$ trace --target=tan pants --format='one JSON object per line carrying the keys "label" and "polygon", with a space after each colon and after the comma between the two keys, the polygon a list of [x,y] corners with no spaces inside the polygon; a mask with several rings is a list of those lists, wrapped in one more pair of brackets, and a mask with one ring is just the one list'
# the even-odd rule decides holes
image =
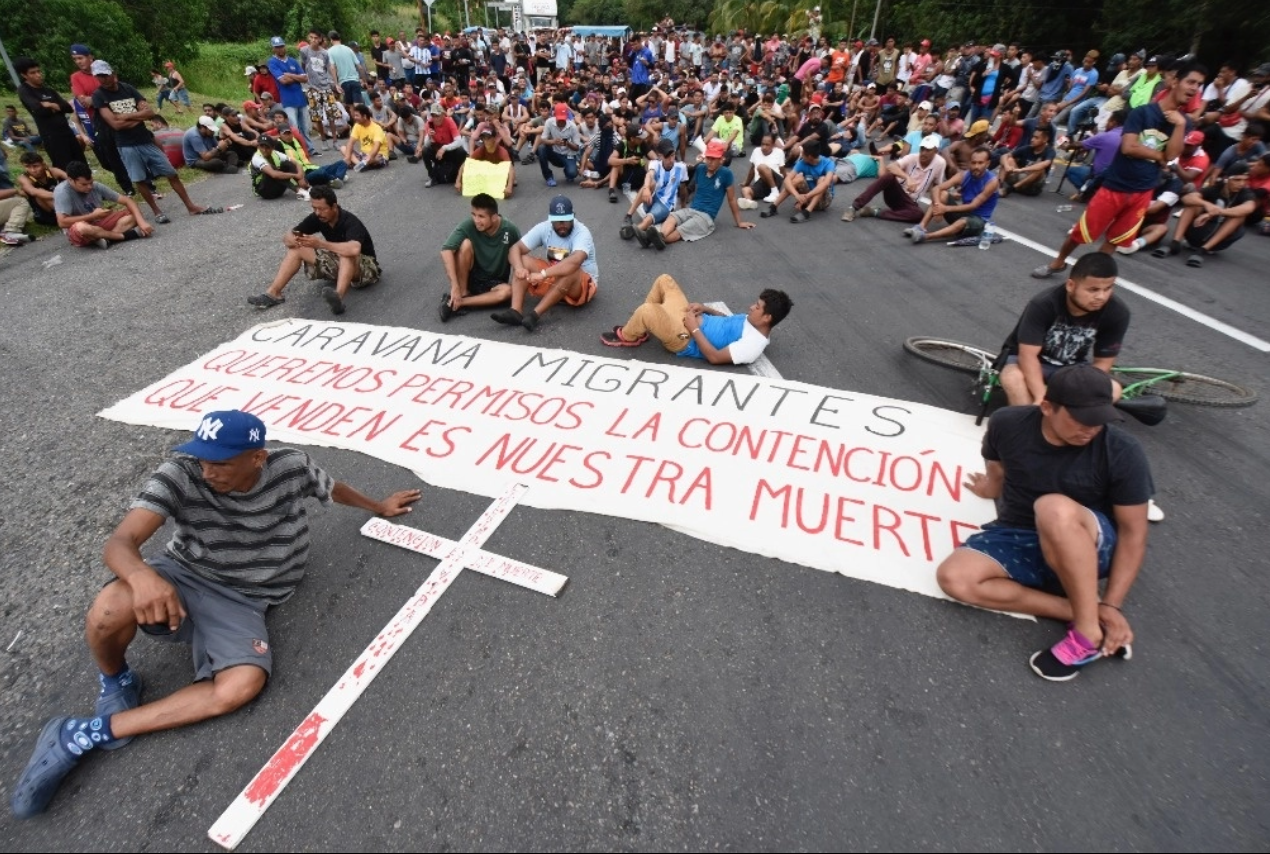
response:
{"label": "tan pants", "polygon": [[0,220],[3,224],[0,230],[7,233],[23,233],[26,224],[33,212],[27,200],[20,195],[0,200]]}
{"label": "tan pants", "polygon": [[628,340],[635,340],[646,334],[650,334],[659,340],[669,352],[678,353],[686,348],[690,340],[683,322],[684,314],[690,303],[674,278],[663,273],[654,282],[643,304],[638,307],[622,330],[622,336]]}

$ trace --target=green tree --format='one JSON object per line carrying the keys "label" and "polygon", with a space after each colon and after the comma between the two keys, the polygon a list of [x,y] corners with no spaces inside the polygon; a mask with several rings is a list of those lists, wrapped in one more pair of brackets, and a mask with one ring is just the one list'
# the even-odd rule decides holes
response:
{"label": "green tree", "polygon": [[575,0],[570,8],[568,16],[564,19],[567,24],[597,25],[616,25],[625,23],[625,11],[622,5],[606,0]]}
{"label": "green tree", "polygon": [[152,59],[156,64],[166,59],[185,60],[197,55],[199,41],[204,38],[208,19],[208,0],[181,0],[175,3],[168,0],[128,0],[124,7],[133,21],[134,27],[149,45]]}
{"label": "green tree", "polygon": [[63,91],[68,89],[69,74],[75,69],[69,55],[69,45],[83,42],[94,49],[97,57],[109,61],[122,79],[135,84],[148,84],[152,58],[150,49],[142,35],[138,33],[130,17],[119,4],[108,0],[0,0],[0,19],[4,25],[6,48],[11,57],[28,56],[40,62],[49,84]]}
{"label": "green tree", "polygon": [[215,0],[215,13],[209,16],[204,36],[206,40],[237,42],[283,34],[287,36],[296,35],[286,31],[287,18],[294,0]]}

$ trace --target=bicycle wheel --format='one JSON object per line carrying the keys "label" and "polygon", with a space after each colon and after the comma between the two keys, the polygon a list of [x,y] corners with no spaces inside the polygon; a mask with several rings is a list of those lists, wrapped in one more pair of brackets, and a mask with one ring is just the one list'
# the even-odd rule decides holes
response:
{"label": "bicycle wheel", "polygon": [[950,340],[916,335],[905,340],[904,349],[922,360],[969,374],[979,374],[984,367],[991,365],[996,358],[996,354],[974,346]]}
{"label": "bicycle wheel", "polygon": [[1142,388],[1140,394],[1157,394],[1170,401],[1210,407],[1237,408],[1250,406],[1258,400],[1257,393],[1240,385],[1223,380],[1193,373],[1172,371],[1161,369],[1128,368],[1113,368],[1112,375],[1123,387],[1142,382],[1151,383]]}

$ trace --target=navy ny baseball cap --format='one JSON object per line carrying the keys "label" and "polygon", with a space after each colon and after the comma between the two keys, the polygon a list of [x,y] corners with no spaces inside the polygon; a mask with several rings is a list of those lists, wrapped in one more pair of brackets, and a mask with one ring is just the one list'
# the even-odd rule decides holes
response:
{"label": "navy ny baseball cap", "polygon": [[572,202],[567,196],[561,195],[554,196],[549,205],[549,221],[555,222],[560,221],[570,221],[574,219],[574,214]]}
{"label": "navy ny baseball cap", "polygon": [[264,423],[255,415],[237,410],[211,412],[203,416],[195,429],[193,439],[173,449],[208,462],[222,462],[247,451],[263,448],[265,444],[266,430]]}

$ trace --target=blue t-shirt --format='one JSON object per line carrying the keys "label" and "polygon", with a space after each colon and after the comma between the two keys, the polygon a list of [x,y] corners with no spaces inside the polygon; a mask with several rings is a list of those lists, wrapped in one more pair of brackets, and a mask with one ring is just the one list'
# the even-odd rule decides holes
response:
{"label": "blue t-shirt", "polygon": [[713,219],[717,217],[726,197],[727,190],[734,184],[734,176],[729,168],[721,166],[713,176],[709,176],[707,165],[703,163],[696,165],[694,173],[696,188],[690,207],[707,214]]}
{"label": "blue t-shirt", "polygon": [[[1125,155],[1118,151],[1105,171],[1103,185],[1106,189],[1118,192],[1140,192],[1154,189],[1158,181],[1161,167],[1159,163]],[[1123,130],[1123,135],[1137,134],[1139,143],[1156,151],[1164,150],[1172,134],[1173,126],[1158,103],[1153,102],[1129,111]]]}
{"label": "blue t-shirt", "polygon": [[635,53],[630,64],[630,75],[632,84],[647,84],[650,80],[649,70],[655,63],[655,59],[650,51],[645,46]]}
{"label": "blue t-shirt", "polygon": [[[716,350],[722,350],[740,339],[744,330],[747,314],[734,314],[729,316],[701,315],[701,329],[706,338]],[[676,355],[692,358],[704,358],[694,336],[690,340],[689,345]]]}
{"label": "blue t-shirt", "polygon": [[197,125],[185,131],[183,135],[182,149],[185,165],[191,166],[201,161],[199,154],[215,150],[217,144],[217,136],[203,137],[200,133]]}
{"label": "blue t-shirt", "polygon": [[592,235],[587,227],[575,219],[570,234],[563,238],[555,232],[552,221],[541,221],[522,237],[521,242],[530,250],[545,246],[548,263],[558,263],[576,251],[586,252],[586,259],[582,264],[582,268],[598,284],[598,269],[595,245]]}
{"label": "blue t-shirt", "polygon": [[1073,67],[1068,63],[1064,63],[1057,74],[1049,74],[1047,68],[1047,78],[1041,87],[1039,96],[1042,103],[1060,100],[1067,82],[1073,74]]}
{"label": "blue t-shirt", "polygon": [[[798,157],[792,170],[797,174],[803,175],[807,182],[809,190],[814,188],[817,182],[822,176],[835,174],[832,158],[820,156],[815,166],[810,164],[802,157]],[[829,196],[833,198],[834,186],[832,182],[829,187]]]}
{"label": "blue t-shirt", "polygon": [[[976,179],[968,168],[963,174],[962,193],[962,203],[967,204],[973,201],[995,177],[994,173],[987,169],[982,177]],[[986,221],[990,221],[999,200],[999,193],[994,193],[976,209],[968,213]]]}
{"label": "blue t-shirt", "polygon": [[1072,77],[1072,83],[1068,97],[1063,99],[1078,102],[1094,93],[1099,79],[1099,73],[1095,68],[1085,72],[1084,67],[1074,70]]}
{"label": "blue t-shirt", "polygon": [[278,85],[281,105],[285,107],[298,107],[307,105],[307,100],[301,82],[283,83],[281,79],[282,75],[287,73],[299,75],[305,73],[298,60],[289,56],[283,59],[274,56],[269,59],[268,68]]}

